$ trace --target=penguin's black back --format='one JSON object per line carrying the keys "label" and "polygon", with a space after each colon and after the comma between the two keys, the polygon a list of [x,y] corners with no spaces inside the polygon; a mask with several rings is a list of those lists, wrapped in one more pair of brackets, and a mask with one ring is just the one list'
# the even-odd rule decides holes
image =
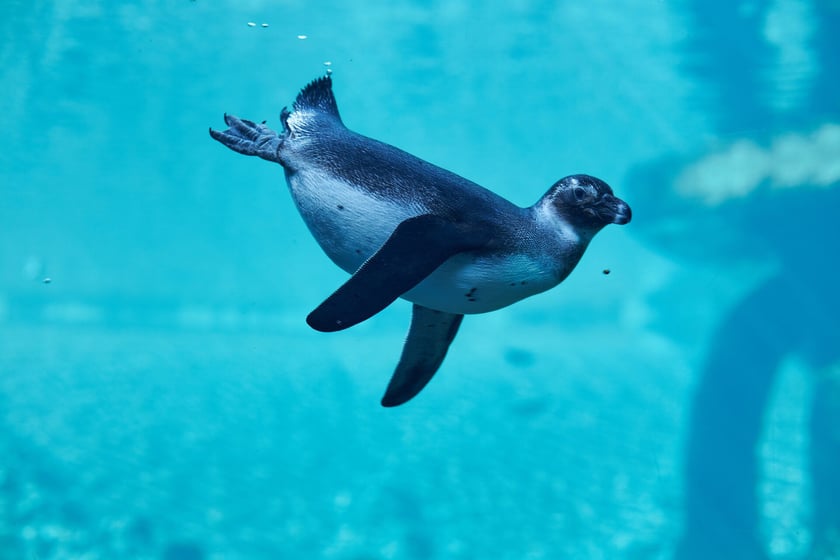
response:
{"label": "penguin's black back", "polygon": [[284,112],[286,131],[280,158],[288,174],[314,169],[358,186],[372,196],[385,198],[428,208],[436,213],[457,219],[469,221],[477,217],[497,223],[502,218],[515,218],[523,215],[525,210],[487,189],[454,173],[416,157],[398,148],[351,131],[341,122],[330,76],[324,76],[313,81],[300,91],[293,105],[294,113]]}

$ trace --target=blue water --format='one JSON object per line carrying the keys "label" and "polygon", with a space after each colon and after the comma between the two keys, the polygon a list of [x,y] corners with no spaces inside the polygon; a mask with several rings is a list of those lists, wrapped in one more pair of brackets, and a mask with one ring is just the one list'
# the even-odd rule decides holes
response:
{"label": "blue water", "polygon": [[[0,559],[512,559],[824,559],[840,557],[840,274],[836,256],[840,239],[840,7],[818,0],[559,2],[521,0],[493,8],[471,2],[238,2],[232,1],[12,2],[0,6],[0,100],[5,122],[0,140]],[[633,207],[634,222],[600,232],[572,276],[556,289],[491,314],[467,318],[440,372],[417,399],[394,410],[377,404],[400,352],[411,306],[401,300],[376,317],[343,333],[323,334],[308,329],[303,318],[346,278],[320,251],[289,200],[281,167],[232,153],[208,138],[227,112],[278,125],[278,113],[305,83],[331,69],[345,124],[463,175],[522,205],[531,205],[558,177],[582,171],[603,178]]]}

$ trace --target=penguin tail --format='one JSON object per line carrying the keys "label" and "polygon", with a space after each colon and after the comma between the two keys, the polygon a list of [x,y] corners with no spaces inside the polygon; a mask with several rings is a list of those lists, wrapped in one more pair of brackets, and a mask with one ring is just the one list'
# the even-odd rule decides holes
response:
{"label": "penguin tail", "polygon": [[332,80],[330,75],[326,75],[314,80],[301,90],[293,104],[294,111],[306,112],[313,111],[330,115],[340,121],[340,118],[336,101],[332,89]]}

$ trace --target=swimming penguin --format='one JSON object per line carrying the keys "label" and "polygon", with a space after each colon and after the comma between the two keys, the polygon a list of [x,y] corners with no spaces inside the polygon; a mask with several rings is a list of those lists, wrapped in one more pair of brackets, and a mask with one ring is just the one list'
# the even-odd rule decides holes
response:
{"label": "swimming penguin", "polygon": [[280,135],[263,124],[225,114],[226,131],[209,130],[212,137],[234,151],[281,164],[296,207],[319,245],[333,262],[353,276],[307,316],[307,324],[321,332],[344,330],[373,316],[401,297],[413,303],[413,314],[402,354],[381,402],[383,406],[398,406],[416,396],[438,370],[465,314],[487,313],[554,287],[571,273],[594,235],[608,223],[625,224],[631,220],[631,210],[605,182],[589,175],[572,175],[559,180],[531,207],[521,208],[481,186],[394,147],[348,130],[340,119],[330,75],[313,80],[298,94],[291,111],[284,107],[280,117],[284,129]]}

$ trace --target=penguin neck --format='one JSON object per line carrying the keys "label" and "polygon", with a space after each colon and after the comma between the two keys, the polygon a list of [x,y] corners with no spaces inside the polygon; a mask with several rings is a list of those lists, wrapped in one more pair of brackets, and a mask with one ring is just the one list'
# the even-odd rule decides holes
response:
{"label": "penguin neck", "polygon": [[530,208],[546,253],[550,255],[553,262],[561,265],[555,271],[559,281],[565,279],[575,267],[581,258],[593,237],[597,232],[575,226],[566,219],[550,204],[541,201]]}
{"label": "penguin neck", "polygon": [[530,208],[532,214],[535,222],[543,230],[554,232],[555,236],[565,243],[569,245],[579,246],[583,252],[596,234],[600,229],[583,228],[574,224],[561,213],[557,211],[554,205],[549,201],[542,199]]}

